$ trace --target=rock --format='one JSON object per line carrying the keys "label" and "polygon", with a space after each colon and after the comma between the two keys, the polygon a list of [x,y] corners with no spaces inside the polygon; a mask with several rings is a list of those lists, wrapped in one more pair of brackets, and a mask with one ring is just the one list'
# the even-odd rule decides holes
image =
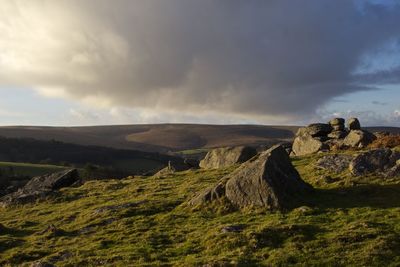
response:
{"label": "rock", "polygon": [[311,124],[306,127],[303,127],[298,130],[296,134],[296,136],[302,136],[309,135],[313,137],[318,137],[325,136],[331,132],[332,131],[332,127],[328,124],[320,123],[314,123],[316,124]]}
{"label": "rock", "polygon": [[328,123],[332,126],[337,125],[344,125],[345,123],[345,119],[341,118],[335,118],[333,119]]}
{"label": "rock", "polygon": [[292,151],[294,155],[299,156],[311,154],[315,153],[327,147],[320,141],[316,139],[309,135],[302,135],[296,137],[293,143]]}
{"label": "rock", "polygon": [[227,167],[231,166],[235,164],[242,163],[250,159],[255,156],[257,152],[254,148],[245,146],[241,146],[239,147],[234,147],[220,148],[214,149],[208,152],[206,156],[200,163],[200,168],[211,169],[215,169]]}
{"label": "rock", "polygon": [[331,155],[328,155],[324,156],[317,161],[316,166],[317,168],[326,170],[337,173],[340,173],[344,171],[349,168],[350,162],[352,161],[353,157],[349,155],[339,154],[335,154]]}
{"label": "rock", "polygon": [[61,189],[61,188],[70,186],[79,180],[79,175],[77,169],[70,169],[55,173],[41,176],[34,177],[22,188],[17,191],[0,198],[0,206],[6,207],[11,205],[18,204],[23,204],[33,202],[38,199],[43,198],[49,195],[55,191]]}
{"label": "rock", "polygon": [[351,130],[361,130],[361,126],[359,120],[356,118],[350,118],[348,121],[348,129]]}
{"label": "rock", "polygon": [[387,148],[377,149],[362,153],[354,158],[350,163],[349,168],[352,174],[357,176],[375,172],[383,172],[392,168],[396,165],[396,161],[400,159],[400,153]]}
{"label": "rock", "polygon": [[47,262],[41,261],[38,262],[35,262],[30,265],[30,267],[54,267],[56,266]]}
{"label": "rock", "polygon": [[340,131],[334,130],[336,131],[332,131],[329,135],[328,133],[328,138],[335,139],[342,139],[346,137],[347,136],[347,132],[346,131],[338,130]]}
{"label": "rock", "polygon": [[367,146],[375,140],[376,138],[373,134],[367,131],[361,130],[351,130],[344,140],[343,143],[344,146],[356,148],[362,148]]}
{"label": "rock", "polygon": [[290,159],[282,146],[277,145],[262,153],[248,162],[244,163],[243,165],[228,176],[229,178],[225,188],[225,194],[232,204],[239,207],[254,206],[265,207],[269,209],[286,209],[298,205],[301,201],[303,194],[311,191],[312,187],[303,181],[298,173],[291,163]]}
{"label": "rock", "polygon": [[324,176],[320,176],[317,181],[319,185],[320,184],[330,184],[335,182],[337,181],[330,176],[328,176],[322,175]]}
{"label": "rock", "polygon": [[192,199],[189,203],[189,204],[193,206],[197,206],[206,203],[219,199],[225,196],[225,188],[227,180],[228,179],[224,178],[216,185],[208,188],[203,191]]}
{"label": "rock", "polygon": [[229,225],[222,228],[221,231],[223,233],[238,232],[242,232],[246,226],[247,225],[241,224],[237,224],[239,225]]}
{"label": "rock", "polygon": [[329,122],[329,123],[333,130],[334,131],[344,131],[345,129],[345,120],[342,118],[335,118],[333,119]]}

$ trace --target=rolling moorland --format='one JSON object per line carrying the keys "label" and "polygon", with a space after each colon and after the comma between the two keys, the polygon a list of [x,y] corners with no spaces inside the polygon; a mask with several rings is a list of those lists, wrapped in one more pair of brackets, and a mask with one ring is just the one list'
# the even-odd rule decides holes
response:
{"label": "rolling moorland", "polygon": [[[400,262],[400,205],[399,201],[400,185],[398,180],[384,180],[373,175],[355,178],[346,171],[338,173],[315,169],[315,164],[323,154],[294,158],[293,163],[303,179],[315,187],[315,192],[309,195],[305,205],[286,212],[271,212],[264,209],[251,209],[239,210],[233,209],[222,200],[199,208],[190,207],[187,202],[199,191],[213,184],[225,175],[231,173],[235,167],[217,170],[200,170],[180,172],[162,177],[139,177],[116,180],[90,181],[79,187],[63,189],[54,197],[42,202],[2,210],[0,237],[0,264],[6,266],[28,266],[38,260],[49,262],[58,266],[97,266],[101,265],[122,266],[284,266],[292,265],[309,266],[397,266]],[[326,183],[320,180],[321,175],[330,175],[335,182]],[[229,231],[230,227],[240,225],[239,231]]]}
{"label": "rolling moorland", "polygon": [[[303,180],[313,186],[314,190],[306,194],[301,204],[282,210],[271,210],[259,207],[236,208],[226,197],[192,206],[191,202],[201,191],[214,186],[223,178],[234,175],[243,165],[237,164],[216,169],[203,168],[169,172],[150,176],[139,176],[116,179],[91,180],[71,187],[66,187],[32,203],[0,207],[0,266],[47,266],[31,264],[42,262],[50,266],[258,266],[398,266],[400,262],[400,180],[396,177],[387,177],[375,172],[354,176],[350,169],[321,168],[319,162],[325,157],[355,157],[374,149],[388,146],[394,150],[400,152],[399,140],[396,136],[388,143],[384,137],[367,147],[320,152],[310,155],[289,157],[291,162]],[[39,176],[47,171],[55,171],[64,166],[6,163],[1,163],[2,167],[7,169],[11,166],[21,173],[35,171]],[[178,149],[204,149],[207,145],[198,148],[181,145]],[[287,138],[277,137],[281,141]]]}

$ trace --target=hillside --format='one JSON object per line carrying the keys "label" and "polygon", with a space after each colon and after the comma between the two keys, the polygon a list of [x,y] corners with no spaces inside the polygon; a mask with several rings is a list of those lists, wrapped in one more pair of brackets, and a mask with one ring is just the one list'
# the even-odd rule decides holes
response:
{"label": "hillside", "polygon": [[169,161],[176,162],[182,162],[182,159],[175,157],[157,153],[137,151],[137,150],[118,149],[96,146],[81,145],[66,143],[58,141],[49,141],[26,138],[8,138],[0,137],[0,161],[18,162],[27,163],[40,163],[64,165],[72,165],[82,167],[87,164],[93,164],[103,166],[109,166],[113,168],[133,174],[155,171],[168,164]]}
{"label": "hillside", "polygon": [[[0,127],[0,136],[16,138],[16,137],[31,138],[43,140],[54,140],[83,145],[90,145],[110,147],[120,149],[128,149],[155,152],[181,151],[186,150],[206,149],[216,147],[246,145],[270,145],[282,141],[291,140],[299,127],[297,126],[276,126],[254,125],[213,125],[191,124],[150,124],[146,125],[126,125],[104,126],[76,127],[50,127],[28,126],[18,126]],[[392,127],[373,127],[367,129],[373,131],[389,131],[395,133],[400,133],[400,128]]]}
{"label": "hillside", "polygon": [[[400,201],[400,181],[396,179],[383,179],[373,175],[358,177],[351,176],[348,171],[336,173],[318,169],[314,165],[324,154],[294,158],[293,163],[304,180],[316,187],[316,192],[308,196],[307,205],[285,212],[269,212],[263,209],[234,210],[220,201],[197,209],[186,204],[197,192],[213,184],[234,169],[185,171],[161,177],[139,177],[116,180],[90,181],[78,188],[65,188],[54,197],[42,202],[19,207],[2,209],[0,222],[4,227],[0,229],[0,265],[10,265],[29,264],[38,260],[50,262],[58,266],[160,266],[282,266],[294,265],[303,266],[398,266],[400,262]],[[331,176],[331,181],[327,184],[320,176]]]}
{"label": "hillside", "polygon": [[45,140],[55,140],[74,144],[104,146],[121,149],[131,149],[144,151],[161,152],[176,151],[216,147],[224,146],[249,145],[267,145],[278,141],[291,139],[298,127],[284,126],[238,125],[208,125],[186,124],[157,124],[153,125],[131,125],[109,126],[73,127],[30,127],[26,126],[12,127],[0,127],[0,136],[31,138]]}

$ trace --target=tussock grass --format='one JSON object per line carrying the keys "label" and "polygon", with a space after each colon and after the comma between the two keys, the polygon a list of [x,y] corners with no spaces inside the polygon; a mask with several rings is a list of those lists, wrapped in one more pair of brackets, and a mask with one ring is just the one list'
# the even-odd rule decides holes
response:
{"label": "tussock grass", "polygon": [[[400,184],[398,180],[385,180],[374,176],[354,178],[347,172],[337,174],[315,169],[314,164],[322,154],[308,157],[296,158],[292,161],[305,180],[313,185],[317,190],[307,198],[307,205],[287,212],[269,212],[263,209],[233,210],[224,200],[201,208],[188,206],[186,202],[201,190],[213,184],[234,169],[204,171],[200,170],[180,172],[163,177],[138,177],[121,180],[90,181],[78,188],[62,189],[56,197],[34,204],[0,210],[0,222],[7,228],[0,233],[0,265],[11,266],[19,265],[26,266],[37,260],[52,262],[59,266],[200,266],[207,264],[214,266],[393,266],[400,265]],[[318,178],[323,175],[330,175],[335,181],[329,184],[323,183]],[[240,231],[224,231],[224,227],[240,225]],[[50,230],[50,224],[57,230]]]}

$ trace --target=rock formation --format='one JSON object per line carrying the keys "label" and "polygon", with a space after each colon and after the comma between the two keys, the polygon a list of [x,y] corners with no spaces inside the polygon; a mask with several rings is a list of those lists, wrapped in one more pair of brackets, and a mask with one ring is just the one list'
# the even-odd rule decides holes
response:
{"label": "rock formation", "polygon": [[320,123],[314,124],[310,124],[309,126],[300,128],[297,133],[292,146],[292,155],[299,156],[311,154],[321,151],[350,147],[355,148],[361,148],[365,147],[375,140],[375,136],[371,133],[360,129],[360,124],[357,118],[351,118],[348,123],[349,129],[345,129],[345,120],[342,118],[334,118],[327,124]]}
{"label": "rock formation", "polygon": [[40,176],[35,177],[30,180],[24,187],[15,192],[5,196],[0,199],[0,206],[8,206],[16,204],[23,204],[35,201],[36,199],[45,197],[49,195],[53,192],[62,188],[70,186],[79,181],[79,175],[77,169],[70,169],[59,172],[51,174]]}
{"label": "rock formation", "polygon": [[400,152],[395,151],[388,148],[382,148],[368,151],[360,154],[353,159],[350,163],[349,168],[352,174],[357,176],[366,174],[370,173],[379,172],[384,174],[384,177],[386,172],[391,176],[396,176],[396,169],[397,163],[400,158]]}
{"label": "rock formation", "polygon": [[231,166],[238,163],[242,163],[246,161],[255,156],[257,152],[254,148],[245,146],[241,146],[239,147],[234,147],[220,148],[214,149],[208,152],[204,159],[199,164],[201,168],[208,169],[215,169],[227,167]]}
{"label": "rock formation", "polygon": [[367,131],[359,130],[351,130],[348,135],[344,138],[343,142],[343,146],[349,147],[362,148],[366,147],[368,145],[373,142],[376,138],[373,134]]}
{"label": "rock formation", "polygon": [[348,121],[348,129],[351,130],[361,130],[361,128],[359,120],[356,118],[350,118]]}
{"label": "rock formation", "polygon": [[223,178],[216,186],[209,188],[194,198],[190,203],[194,205],[212,201],[225,196],[232,204],[238,207],[256,206],[271,209],[284,209],[299,205],[302,201],[302,197],[306,193],[311,191],[312,187],[302,180],[295,168],[292,165],[290,159],[285,150],[282,146],[277,145],[261,153],[247,162],[242,164],[239,168],[229,175]]}

